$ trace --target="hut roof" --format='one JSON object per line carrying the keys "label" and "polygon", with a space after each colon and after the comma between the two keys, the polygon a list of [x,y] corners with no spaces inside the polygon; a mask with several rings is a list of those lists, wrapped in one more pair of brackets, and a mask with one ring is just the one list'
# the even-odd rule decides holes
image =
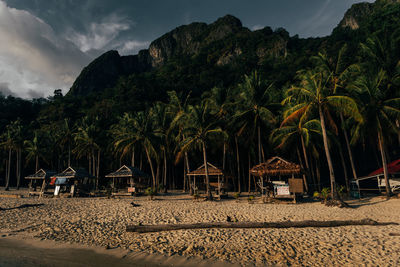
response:
{"label": "hut roof", "polygon": [[119,178],[128,177],[126,178],[132,177],[136,177],[147,178],[150,176],[138,168],[130,166],[123,165],[123,166],[118,169],[118,170],[109,174],[104,177],[109,178]]}
{"label": "hut roof", "polygon": [[286,175],[297,174],[301,172],[301,170],[300,165],[290,162],[287,161],[279,157],[273,157],[266,162],[260,164],[253,167],[250,171],[251,174],[256,176],[273,175]]}
{"label": "hut roof", "polygon": [[57,173],[55,171],[40,169],[34,174],[29,175],[24,178],[26,179],[47,179]]}
{"label": "hut roof", "polygon": [[[220,176],[224,175],[223,171],[219,169],[213,165],[208,162],[207,163],[209,176]],[[197,175],[201,175],[204,176],[205,174],[205,166],[204,164],[195,170],[188,173],[187,175],[193,176]]]}
{"label": "hut roof", "polygon": [[75,169],[71,167],[66,168],[63,172],[53,175],[52,177],[61,178],[65,178],[69,179],[73,178],[78,179],[82,179],[88,177],[93,177],[84,169]]}

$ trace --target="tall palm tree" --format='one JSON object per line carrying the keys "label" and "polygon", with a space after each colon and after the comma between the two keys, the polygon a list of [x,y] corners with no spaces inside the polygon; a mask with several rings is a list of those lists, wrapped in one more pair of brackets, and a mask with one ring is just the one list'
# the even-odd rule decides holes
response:
{"label": "tall palm tree", "polygon": [[351,116],[359,121],[363,121],[356,103],[351,97],[340,95],[334,95],[328,86],[331,77],[320,71],[308,70],[308,71],[298,73],[301,81],[299,86],[294,86],[287,90],[287,96],[282,103],[287,104],[291,103],[296,105],[290,109],[290,115],[285,119],[288,121],[298,118],[302,122],[306,121],[315,111],[319,116],[321,125],[324,147],[325,152],[328,164],[331,187],[332,197],[336,198],[337,193],[335,183],[335,176],[329,146],[326,121],[333,124],[332,111],[337,110],[347,116]]}
{"label": "tall palm tree", "polygon": [[188,119],[183,130],[185,138],[182,142],[182,146],[181,151],[186,151],[195,148],[196,146],[200,146],[203,152],[203,158],[205,171],[206,181],[206,192],[208,201],[213,199],[211,192],[209,177],[207,155],[207,145],[209,142],[211,137],[217,135],[222,135],[223,133],[222,129],[218,125],[218,119],[211,111],[207,101],[202,101],[200,105],[192,106],[190,107],[190,111]]}
{"label": "tall palm tree", "polygon": [[25,140],[24,142],[24,146],[25,150],[27,153],[26,160],[26,164],[27,164],[34,159],[35,161],[35,171],[37,172],[39,169],[39,160],[42,159],[46,161],[45,157],[44,150],[38,136],[38,131],[34,131],[34,136],[32,140]]}
{"label": "tall palm tree", "polygon": [[245,130],[250,132],[253,137],[257,136],[258,152],[258,160],[260,164],[262,161],[262,154],[261,133],[262,127],[265,128],[265,127],[275,123],[274,115],[270,109],[270,105],[272,104],[271,93],[272,84],[267,87],[256,70],[249,75],[246,75],[243,83],[239,85],[240,95],[239,93],[240,100],[237,112],[234,116],[236,121],[240,127],[238,134],[239,137]]}
{"label": "tall palm tree", "polygon": [[399,131],[395,124],[395,120],[400,118],[400,98],[392,98],[387,87],[387,78],[386,71],[380,70],[377,75],[360,75],[359,78],[350,86],[359,93],[358,101],[360,101],[359,105],[361,108],[360,112],[364,119],[356,127],[354,131],[352,141],[353,143],[357,141],[363,133],[366,133],[376,141],[378,141],[378,145],[380,150],[382,163],[386,185],[386,190],[387,198],[390,198],[391,191],[389,182],[386,156],[385,151],[385,145],[386,137],[391,133],[398,133]]}
{"label": "tall palm tree", "polygon": [[124,115],[120,120],[119,125],[114,125],[111,130],[111,132],[114,136],[114,140],[113,144],[116,149],[122,149],[122,151],[131,151],[132,147],[136,144],[140,145],[144,148],[148,162],[150,166],[153,183],[153,189],[156,189],[156,178],[153,165],[152,159],[151,157],[156,154],[155,151],[155,145],[157,137],[156,137],[152,122],[148,112],[141,111],[134,114],[133,115],[126,113]]}
{"label": "tall palm tree", "polygon": [[68,148],[68,166],[71,166],[71,146],[74,139],[74,137],[73,135],[75,130],[72,124],[71,123],[70,119],[66,118],[62,121],[62,124],[60,128],[60,133],[58,143],[64,148],[66,145]]}

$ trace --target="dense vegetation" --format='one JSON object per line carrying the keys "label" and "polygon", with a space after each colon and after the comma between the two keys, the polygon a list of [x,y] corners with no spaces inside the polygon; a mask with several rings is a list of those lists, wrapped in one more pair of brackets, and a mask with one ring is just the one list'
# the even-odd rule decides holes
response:
{"label": "dense vegetation", "polygon": [[[296,36],[292,37],[283,29],[272,30],[268,27],[256,32],[245,30],[222,40],[207,43],[194,55],[176,55],[159,67],[137,73],[121,75],[115,85],[100,91],[62,96],[59,92],[49,99],[26,100],[1,96],[0,101],[0,129],[2,133],[1,170],[0,184],[21,185],[21,177],[41,167],[61,171],[69,165],[86,167],[95,176],[100,177],[100,187],[108,184],[102,177],[122,164],[136,165],[151,174],[153,187],[174,188],[189,188],[183,173],[200,165],[206,160],[222,167],[229,173],[236,191],[255,190],[248,174],[248,168],[278,154],[301,165],[307,174],[310,190],[318,190],[329,185],[334,189],[338,183],[348,188],[350,177],[365,175],[399,156],[400,87],[400,4],[392,1],[379,1],[368,5],[368,14],[357,18],[359,29],[338,26],[329,38],[301,39]],[[234,51],[239,46],[241,53],[222,64],[218,63],[221,54]],[[254,55],[261,42],[266,48],[262,62]]]}

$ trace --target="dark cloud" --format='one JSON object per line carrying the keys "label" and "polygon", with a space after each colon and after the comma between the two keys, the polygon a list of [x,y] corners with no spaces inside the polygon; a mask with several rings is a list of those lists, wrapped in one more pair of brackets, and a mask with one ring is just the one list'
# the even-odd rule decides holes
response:
{"label": "dark cloud", "polygon": [[9,85],[9,84],[4,82],[0,82],[0,94],[2,94],[4,96],[14,95],[12,91],[10,90]]}

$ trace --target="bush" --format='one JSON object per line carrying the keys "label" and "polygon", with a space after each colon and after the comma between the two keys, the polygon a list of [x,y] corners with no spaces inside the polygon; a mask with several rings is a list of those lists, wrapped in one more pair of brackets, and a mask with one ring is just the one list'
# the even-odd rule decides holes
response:
{"label": "bush", "polygon": [[153,200],[155,195],[156,195],[156,193],[152,187],[148,187],[145,191],[145,194],[150,197],[151,200]]}
{"label": "bush", "polygon": [[237,199],[240,197],[240,192],[235,192],[233,195],[234,198]]}
{"label": "bush", "polygon": [[320,196],[324,201],[324,203],[327,203],[327,201],[331,192],[330,189],[331,188],[326,187],[322,189],[320,195]]}

